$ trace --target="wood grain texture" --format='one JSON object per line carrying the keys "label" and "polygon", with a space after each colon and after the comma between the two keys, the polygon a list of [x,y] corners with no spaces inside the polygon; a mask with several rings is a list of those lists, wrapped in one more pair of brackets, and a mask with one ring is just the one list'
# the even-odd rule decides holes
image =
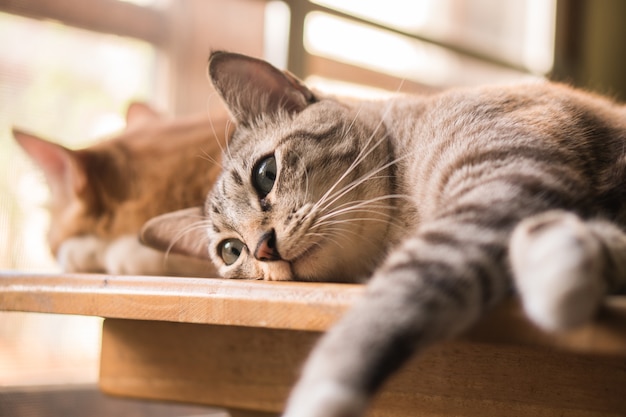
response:
{"label": "wood grain texture", "polygon": [[[326,331],[365,291],[365,286],[341,284],[250,281],[193,278],[149,277],[117,276],[89,274],[32,274],[8,271],[0,273],[0,310],[87,315],[115,318],[239,326],[310,331]],[[488,315],[466,336],[469,340],[497,344],[510,344],[560,348],[581,352],[626,355],[626,296],[609,298],[597,320],[575,331],[564,334],[545,334],[533,326],[526,318],[515,300],[504,303]]]}
{"label": "wood grain texture", "polygon": [[[624,356],[606,356],[584,355],[547,348],[481,343],[461,339],[436,346],[412,362],[387,384],[371,411],[371,416],[565,416],[619,416],[626,412],[626,397],[622,394],[626,380],[626,361]],[[321,333],[275,329],[121,320],[106,320],[104,326],[100,385],[105,392],[116,395],[203,403],[221,407],[256,410],[265,413],[277,413],[281,411],[290,387],[294,381],[304,360]]]}
{"label": "wood grain texture", "polygon": [[[279,412],[304,360],[317,339],[357,300],[364,295],[365,287],[360,285],[323,284],[156,277],[121,277],[105,275],[43,275],[0,271],[0,310],[92,315],[106,317],[103,329],[100,384],[103,391],[113,395],[201,403],[237,410],[236,415],[266,417]],[[609,298],[596,321],[572,333],[546,336],[525,319],[517,302],[512,300],[495,309],[463,338],[436,346],[412,362],[386,385],[371,411],[371,416],[575,416],[626,416],[626,397],[622,394],[626,381],[626,303],[624,297]]]}
{"label": "wood grain texture", "polygon": [[314,284],[193,278],[115,276],[90,274],[74,274],[54,275],[0,272],[0,310],[88,315],[117,318],[245,326],[301,330],[326,330],[363,293],[364,287],[338,284]]}

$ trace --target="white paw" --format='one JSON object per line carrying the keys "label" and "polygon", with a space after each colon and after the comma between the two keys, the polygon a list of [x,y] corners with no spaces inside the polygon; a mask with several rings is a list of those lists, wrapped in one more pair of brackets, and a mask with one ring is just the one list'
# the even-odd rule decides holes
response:
{"label": "white paw", "polygon": [[57,261],[64,272],[105,272],[103,256],[106,247],[106,243],[100,239],[92,235],[82,236],[69,238],[62,243],[57,253]]}
{"label": "white paw", "polygon": [[136,235],[125,235],[112,241],[107,248],[104,258],[104,264],[107,273],[118,275],[165,275],[165,269],[164,254],[158,251],[142,245]]}
{"label": "white paw", "polygon": [[164,253],[146,246],[141,243],[136,235],[126,235],[112,241],[106,249],[103,262],[106,272],[115,275],[143,275],[205,277],[218,277],[215,266],[208,260],[201,260],[184,256]]}
{"label": "white paw", "polygon": [[290,397],[283,417],[354,417],[361,416],[364,412],[366,404],[366,399],[363,395],[356,393],[337,383],[331,382],[320,383],[305,385],[301,384],[296,388]]}
{"label": "white paw", "polygon": [[514,231],[510,245],[510,255],[515,281],[527,315],[537,324],[546,330],[553,331],[570,329],[585,323],[592,317],[606,291],[606,285],[603,279],[603,262],[601,244],[583,221],[573,214],[561,211],[552,211],[524,220]]}

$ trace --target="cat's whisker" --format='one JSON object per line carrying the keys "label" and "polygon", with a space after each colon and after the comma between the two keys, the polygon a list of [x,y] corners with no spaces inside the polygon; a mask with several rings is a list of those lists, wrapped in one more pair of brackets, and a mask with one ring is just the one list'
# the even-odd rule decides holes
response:
{"label": "cat's whisker", "polygon": [[[215,126],[213,122],[214,118],[210,116],[211,101],[214,97],[218,97],[219,100],[219,95],[218,93],[214,91],[208,95],[206,103],[207,108],[206,110],[209,117],[209,120],[212,133],[214,138],[218,138],[221,136],[217,134],[217,132]],[[228,129],[229,125],[227,122],[226,126],[226,130],[223,133],[223,137],[228,138]],[[217,141],[219,145],[221,149],[221,144]],[[230,122],[230,120],[227,121]]]}
{"label": "cat's whisker", "polygon": [[[226,153],[231,160],[233,158],[231,153],[230,146],[230,140],[227,140],[225,144],[226,149]],[[226,134],[234,123],[234,121],[233,120],[229,120],[226,124]]]}
{"label": "cat's whisker", "polygon": [[[333,204],[340,199],[360,185],[361,185],[367,181],[379,178],[385,178],[383,177],[373,177],[369,178],[363,178],[349,184],[345,187],[338,191],[335,195],[331,196],[330,201],[326,201],[323,207],[320,208],[320,211],[324,211],[328,209]],[[342,204],[342,206],[351,203],[347,202]]]}
{"label": "cat's whisker", "polygon": [[346,137],[347,135],[352,129],[355,123],[358,119],[360,115],[364,105],[360,105],[353,118],[351,122],[348,124],[346,129],[342,131],[341,135],[340,135],[342,139]]}
{"label": "cat's whisker", "polygon": [[[360,182],[364,182],[370,179],[374,179],[370,178],[382,171],[400,162],[405,159],[410,155],[404,155],[393,160],[377,168],[370,171],[359,178],[358,178],[351,183],[346,185],[345,187],[351,186],[351,184]],[[374,178],[389,178],[389,176],[379,176]],[[341,193],[341,190],[336,191]],[[378,146],[378,144],[375,145]]]}
{"label": "cat's whisker", "polygon": [[[365,181],[364,177],[371,177],[381,170],[386,169],[384,167],[369,173],[338,190],[334,190],[350,173],[354,171],[359,164],[363,161],[368,154],[380,144],[383,140],[381,139],[371,150],[364,154],[363,158],[359,155],[337,180],[329,188],[323,196],[318,201],[315,205],[316,210],[323,206],[322,210],[325,209],[331,204],[339,198],[344,195],[352,189],[359,185],[356,182],[361,183]],[[346,189],[351,186],[353,188]],[[327,201],[331,198],[331,202]],[[337,197],[338,193],[340,197]]]}
{"label": "cat's whisker", "polygon": [[[228,132],[229,132],[231,124],[232,124],[232,120],[229,118],[225,124],[223,135],[218,135],[215,126],[214,121],[213,123],[214,118],[209,117],[210,126],[212,133],[212,137],[220,149],[221,153],[225,153],[225,149],[224,147],[218,138],[223,137],[227,140],[225,140],[226,147],[228,146],[229,138]],[[208,95],[207,102],[207,114],[211,113],[210,112],[210,102],[213,97],[219,97],[216,91]]]}
{"label": "cat's whisker", "polygon": [[393,161],[389,162],[378,168],[366,174],[361,177],[350,183],[327,198],[331,201],[323,201],[324,206],[316,208],[321,210],[325,210],[334,203],[338,200],[357,187],[370,180],[380,178],[385,178],[385,176],[375,176],[380,172],[386,169],[402,160],[402,159],[406,157],[397,158]]}
{"label": "cat's whisker", "polygon": [[336,219],[339,217],[346,214],[369,213],[374,214],[380,217],[384,218],[383,221],[387,222],[395,217],[389,213],[382,213],[374,209],[383,209],[387,206],[374,206],[372,207],[364,208],[348,209],[344,209],[339,212],[335,213],[334,212],[327,215],[322,219],[316,222],[315,226],[321,226],[327,223],[336,221],[340,222],[346,220],[363,220],[361,219]]}
{"label": "cat's whisker", "polygon": [[218,166],[223,170],[225,169],[224,168],[222,164],[216,159],[212,156],[210,154],[206,149],[201,149],[201,155],[196,156],[210,163]]}
{"label": "cat's whisker", "polygon": [[228,118],[224,128],[224,137],[227,138],[223,147],[218,141],[218,145],[221,150],[223,155],[227,155],[229,159],[233,159],[230,148],[230,139],[228,133],[232,128],[231,127],[235,122],[238,117],[241,116],[241,112],[233,114],[231,118]]}
{"label": "cat's whisker", "polygon": [[317,227],[326,227],[329,225],[333,225],[348,224],[356,222],[365,222],[363,221],[376,222],[386,224],[391,223],[386,219],[371,217],[358,217],[356,218],[342,219],[328,220],[315,225]]}
{"label": "cat's whisker", "polygon": [[[343,205],[328,212],[319,217],[317,221],[322,221],[334,218],[341,215],[345,214],[354,213],[362,211],[373,211],[375,209],[383,210],[389,208],[389,206],[385,204],[375,204],[385,199],[391,199],[392,197],[388,198],[380,198],[373,200],[368,200],[362,201],[352,205]],[[386,215],[392,217],[391,213],[376,211],[377,215],[384,216]]]}
{"label": "cat's whisker", "polygon": [[372,141],[375,136],[376,130],[370,136],[367,140],[363,147],[355,159],[351,164],[337,180],[329,188],[323,196],[319,199],[316,209],[320,205],[333,193],[335,189],[349,174],[353,172],[362,161],[382,143],[386,141],[386,136],[383,136],[373,147],[369,147],[370,142]]}
{"label": "cat's whisker", "polygon": [[[359,242],[366,242],[374,247],[378,247],[378,242],[373,241],[370,237],[365,237],[361,234],[354,230],[350,227],[339,227],[339,223],[335,226],[330,225],[326,225],[322,233],[326,236],[331,235],[340,237],[344,237],[345,235],[349,235],[353,236],[357,238]],[[383,221],[382,223],[387,224],[391,224]]]}
{"label": "cat's whisker", "polygon": [[[345,207],[350,208],[359,207],[367,205],[369,206],[372,203],[392,199],[403,199],[409,201],[411,200],[408,196],[401,194],[388,194],[390,195],[385,195],[366,200],[361,200],[349,201],[334,207],[332,211],[321,217],[323,217],[331,213],[336,210],[342,209]],[[382,206],[374,206],[380,208],[387,207],[385,204],[385,206],[381,205]]]}
{"label": "cat's whisker", "polygon": [[[334,183],[320,200],[324,200],[336,188],[336,186],[352,172],[373,152],[383,143],[386,143],[388,139],[388,135],[383,135],[373,146],[369,146],[374,138],[375,138],[378,131],[383,124],[385,118],[390,109],[391,105],[387,105],[384,110],[380,120],[368,138],[363,145],[356,158],[335,183]],[[362,110],[361,106],[356,115]],[[357,119],[355,118],[352,123]]]}
{"label": "cat's whisker", "polygon": [[[198,230],[205,229],[210,225],[210,220],[203,219],[189,225],[176,233],[172,238],[169,245],[165,251],[165,255],[168,256],[178,241],[185,237],[187,234]],[[208,244],[208,235],[204,234],[202,238],[204,240],[203,244]],[[207,261],[208,259],[208,253],[207,255]],[[196,217],[201,217],[199,216],[193,216]]]}
{"label": "cat's whisker", "polygon": [[[326,240],[331,242],[337,246],[343,249],[343,248],[342,244],[337,241],[337,240],[333,238],[331,233],[327,233],[317,232],[308,231],[305,235],[305,239],[307,237],[315,237],[322,238]],[[323,246],[320,242],[316,241],[312,244],[315,246],[322,248]],[[328,228],[330,229],[324,232],[332,231],[332,228]]]}
{"label": "cat's whisker", "polygon": [[341,238],[345,241],[345,235],[348,234],[359,238],[359,243],[366,243],[373,246],[378,245],[369,238],[364,239],[359,233],[353,230],[337,227],[326,227],[323,233],[318,233],[328,240],[329,240],[337,246],[342,249],[345,247],[335,239],[334,239],[329,236],[336,236],[337,238]]}

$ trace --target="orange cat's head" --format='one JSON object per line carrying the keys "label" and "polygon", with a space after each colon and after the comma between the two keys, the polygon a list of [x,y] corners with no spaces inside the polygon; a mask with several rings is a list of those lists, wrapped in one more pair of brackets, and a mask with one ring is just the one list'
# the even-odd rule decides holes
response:
{"label": "orange cat's head", "polygon": [[136,233],[148,219],[162,213],[201,204],[218,173],[218,165],[209,159],[217,160],[229,128],[227,118],[210,118],[206,115],[173,120],[162,117],[145,104],[132,103],[127,111],[127,126],[120,134],[83,149],[73,150],[18,129],[13,131],[16,140],[44,174],[50,189],[50,208],[51,222],[48,237],[52,252],[56,254],[61,244],[70,237],[92,235],[104,240],[110,240],[122,235]]}

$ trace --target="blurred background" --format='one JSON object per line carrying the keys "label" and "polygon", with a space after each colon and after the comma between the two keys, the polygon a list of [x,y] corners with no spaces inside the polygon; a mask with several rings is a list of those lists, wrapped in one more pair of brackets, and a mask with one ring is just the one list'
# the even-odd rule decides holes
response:
{"label": "blurred background", "polygon": [[[57,270],[44,238],[49,220],[45,208],[48,191],[43,178],[12,140],[10,130],[13,125],[74,148],[86,146],[123,128],[126,105],[134,99],[148,102],[163,113],[176,116],[201,112],[215,114],[224,111],[206,79],[205,68],[210,50],[225,49],[264,58],[304,79],[317,88],[366,97],[395,91],[425,93],[454,86],[513,82],[530,78],[552,78],[626,100],[626,2],[619,0],[303,0],[277,1],[243,0],[0,0],[0,269],[49,272]],[[0,389],[37,385],[96,383],[101,319],[15,313],[0,313]],[[0,416],[4,415],[0,396]]]}

